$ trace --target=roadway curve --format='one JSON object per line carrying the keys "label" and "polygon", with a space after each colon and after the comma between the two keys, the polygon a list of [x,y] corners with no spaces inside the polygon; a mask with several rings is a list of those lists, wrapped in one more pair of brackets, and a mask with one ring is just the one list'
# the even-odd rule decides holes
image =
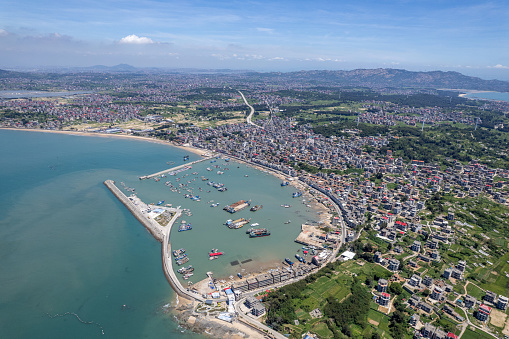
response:
{"label": "roadway curve", "polygon": [[255,111],[253,107],[249,104],[244,95],[241,91],[238,91],[241,95],[245,103],[250,109],[250,113],[247,118],[247,123],[254,126],[261,128],[263,128],[262,127],[252,122],[252,117]]}

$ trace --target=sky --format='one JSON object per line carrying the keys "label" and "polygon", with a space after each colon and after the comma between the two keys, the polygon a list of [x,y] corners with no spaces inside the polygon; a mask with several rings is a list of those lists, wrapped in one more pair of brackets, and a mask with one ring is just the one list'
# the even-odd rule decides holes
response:
{"label": "sky", "polygon": [[253,1],[149,0],[126,1],[122,0],[1,0],[0,5],[0,69],[51,67],[65,67],[128,64],[138,67],[191,68],[222,68],[264,71],[289,71],[318,69],[345,70],[360,68],[397,68],[420,71],[451,70],[488,79],[509,80],[509,0],[484,1],[458,0],[290,0]]}

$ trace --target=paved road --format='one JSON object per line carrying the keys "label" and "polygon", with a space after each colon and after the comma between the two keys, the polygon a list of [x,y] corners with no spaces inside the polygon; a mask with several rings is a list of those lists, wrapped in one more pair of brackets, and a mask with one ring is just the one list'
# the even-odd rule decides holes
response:
{"label": "paved road", "polygon": [[247,123],[254,126],[261,128],[263,128],[262,127],[252,122],[252,117],[255,111],[253,107],[249,104],[244,95],[241,91],[238,91],[241,95],[245,103],[250,109],[251,111],[248,117],[247,118]]}
{"label": "paved road", "polygon": [[245,322],[249,323],[252,326],[260,331],[266,331],[270,337],[280,339],[287,339],[287,337],[257,321],[257,320],[245,315],[240,309],[240,305],[244,303],[245,302],[245,298],[242,299],[235,303],[235,309],[240,318]]}

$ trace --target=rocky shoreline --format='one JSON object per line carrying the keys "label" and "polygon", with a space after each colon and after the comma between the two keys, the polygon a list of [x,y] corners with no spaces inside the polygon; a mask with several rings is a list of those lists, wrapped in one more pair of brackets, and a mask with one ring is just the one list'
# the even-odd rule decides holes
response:
{"label": "rocky shoreline", "polygon": [[226,338],[230,339],[253,338],[259,338],[263,335],[253,330],[242,325],[237,322],[229,323],[219,320],[205,313],[197,313],[195,310],[198,305],[197,302],[188,300],[181,297],[180,296],[178,304],[170,310],[171,314],[174,315],[180,326],[185,329],[196,333],[205,335],[211,338]]}

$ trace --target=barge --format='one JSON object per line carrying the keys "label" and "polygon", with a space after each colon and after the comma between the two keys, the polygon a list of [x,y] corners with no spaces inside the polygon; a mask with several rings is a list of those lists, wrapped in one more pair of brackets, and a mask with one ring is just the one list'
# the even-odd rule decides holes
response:
{"label": "barge", "polygon": [[249,206],[251,201],[241,200],[239,201],[234,203],[226,206],[222,209],[228,212],[233,214],[234,213],[244,209]]}

